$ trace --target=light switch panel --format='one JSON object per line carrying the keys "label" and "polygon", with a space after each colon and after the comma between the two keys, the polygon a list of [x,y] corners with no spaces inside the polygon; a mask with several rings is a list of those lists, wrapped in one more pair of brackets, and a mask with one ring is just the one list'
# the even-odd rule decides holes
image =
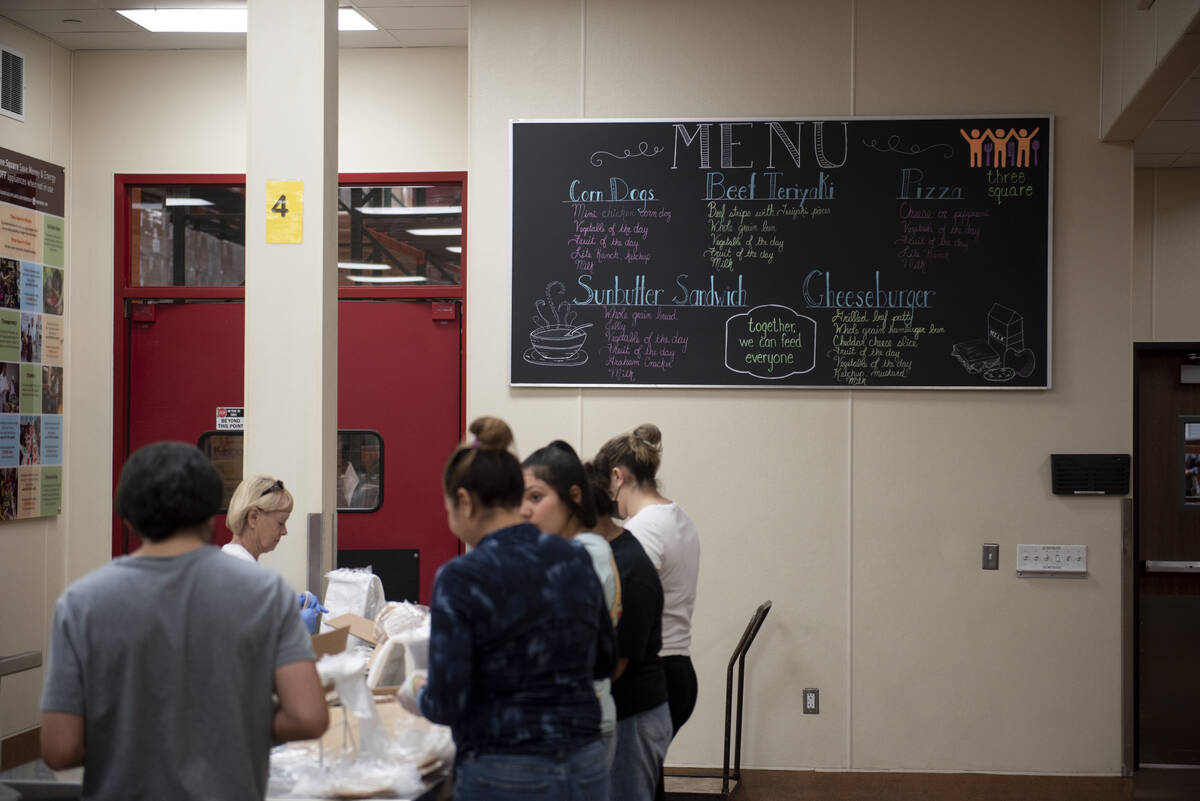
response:
{"label": "light switch panel", "polygon": [[1016,548],[1016,566],[1018,575],[1083,575],[1087,573],[1087,545],[1050,545],[1018,544]]}

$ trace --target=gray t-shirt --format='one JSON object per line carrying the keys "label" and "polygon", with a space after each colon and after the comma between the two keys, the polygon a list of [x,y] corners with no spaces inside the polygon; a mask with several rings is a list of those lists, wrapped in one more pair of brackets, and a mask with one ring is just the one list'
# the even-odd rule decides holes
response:
{"label": "gray t-shirt", "polygon": [[274,669],[313,657],[311,642],[299,615],[297,597],[278,574],[259,565],[228,558],[215,547],[204,547],[173,557],[121,556],[70,585],[56,604],[51,649],[41,704],[42,709],[85,717],[84,799],[258,799],[264,798],[272,737]]}

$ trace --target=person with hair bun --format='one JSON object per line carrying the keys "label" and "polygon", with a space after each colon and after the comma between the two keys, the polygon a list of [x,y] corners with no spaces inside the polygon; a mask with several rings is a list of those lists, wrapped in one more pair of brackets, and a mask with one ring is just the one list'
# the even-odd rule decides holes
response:
{"label": "person with hair bun", "polygon": [[697,527],[683,509],[660,493],[657,476],[662,450],[662,436],[657,426],[646,423],[625,434],[613,437],[603,445],[593,461],[594,469],[608,477],[609,493],[625,526],[640,543],[659,574],[664,596],[661,655],[665,672],[673,730],[676,734],[693,712],[698,692],[696,676],[690,657],[691,623],[697,588],[700,548]]}
{"label": "person with hair bun", "polygon": [[617,628],[617,665],[611,685],[617,719],[615,753],[610,773],[611,797],[623,801],[647,801],[654,798],[673,731],[667,697],[666,680],[660,656],[663,592],[657,572],[637,539],[613,520],[614,504],[608,494],[609,478],[590,463],[585,466],[597,514],[594,532],[609,542],[619,576],[622,598],[622,615]]}
{"label": "person with hair bun", "polygon": [[521,466],[512,452],[512,432],[503,420],[483,416],[470,424],[471,439],[451,453],[442,476],[448,526],[472,550],[443,565],[436,575],[430,607],[431,630],[427,678],[416,672],[402,692],[428,720],[450,726],[456,746],[455,801],[530,799],[597,801],[609,798],[609,780],[604,747],[599,737],[600,711],[592,680],[611,676],[615,662],[614,632],[600,585],[586,551],[560,537],[543,533],[520,516],[525,484]]}
{"label": "person with hair bun", "polygon": [[[604,538],[591,532],[596,523],[596,512],[586,473],[574,449],[563,440],[556,440],[527,457],[523,462],[525,492],[521,512],[523,518],[537,526],[543,532],[556,535],[580,544],[587,550],[602,588],[613,627],[617,626],[622,613],[621,587],[611,547]],[[616,709],[611,691],[611,680],[607,676],[594,682],[596,694],[601,706],[601,735],[606,747],[608,761],[611,765],[615,746]]]}

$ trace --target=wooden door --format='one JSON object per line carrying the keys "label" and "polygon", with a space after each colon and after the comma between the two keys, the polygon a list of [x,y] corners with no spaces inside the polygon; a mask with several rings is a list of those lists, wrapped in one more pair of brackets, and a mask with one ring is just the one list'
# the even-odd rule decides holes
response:
{"label": "wooden door", "polygon": [[1136,630],[1137,759],[1139,766],[1200,766],[1200,623],[1200,480],[1200,383],[1185,383],[1188,368],[1200,365],[1200,345],[1140,345],[1135,352],[1135,448]]}

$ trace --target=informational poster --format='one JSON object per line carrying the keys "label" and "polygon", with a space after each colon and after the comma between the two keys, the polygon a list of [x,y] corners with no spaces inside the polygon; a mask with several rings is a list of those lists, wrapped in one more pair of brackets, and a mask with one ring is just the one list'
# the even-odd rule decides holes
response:
{"label": "informational poster", "polygon": [[65,175],[64,168],[0,147],[0,521],[58,515],[62,508],[65,297],[66,264]]}

